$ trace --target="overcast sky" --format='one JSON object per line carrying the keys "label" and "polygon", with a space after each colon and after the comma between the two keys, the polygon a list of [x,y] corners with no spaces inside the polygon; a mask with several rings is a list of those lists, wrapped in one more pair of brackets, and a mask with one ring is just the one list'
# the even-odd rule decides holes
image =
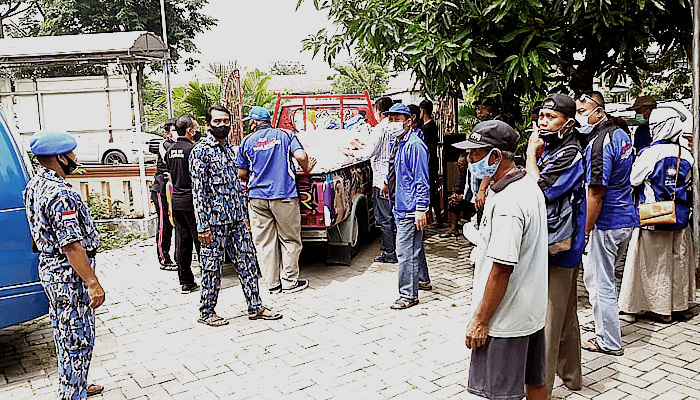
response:
{"label": "overcast sky", "polygon": [[[200,65],[205,66],[210,62],[236,60],[247,69],[257,68],[268,72],[271,63],[280,60],[297,61],[305,65],[309,73],[332,74],[333,70],[320,58],[313,59],[310,51],[301,52],[303,39],[323,28],[333,29],[325,12],[315,10],[312,0],[305,0],[298,11],[294,11],[298,0],[209,0],[209,4],[203,9],[204,13],[218,19],[217,25],[196,37],[194,41],[201,53],[193,56],[201,61]],[[178,85],[196,78],[204,79],[210,76],[200,68],[193,73],[187,73],[180,67],[180,72],[172,77],[173,84]],[[347,57],[344,53],[340,61]]]}

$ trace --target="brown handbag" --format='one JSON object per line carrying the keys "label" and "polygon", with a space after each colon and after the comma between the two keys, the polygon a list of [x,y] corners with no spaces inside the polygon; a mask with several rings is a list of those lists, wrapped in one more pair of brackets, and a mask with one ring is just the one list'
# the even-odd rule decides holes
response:
{"label": "brown handbag", "polygon": [[675,205],[676,190],[678,178],[680,171],[681,147],[679,144],[679,151],[677,160],[675,180],[674,181],[674,190],[672,196],[672,200],[649,203],[644,203],[639,205],[640,224],[643,226],[659,225],[666,224],[673,224],[677,222],[676,216]]}

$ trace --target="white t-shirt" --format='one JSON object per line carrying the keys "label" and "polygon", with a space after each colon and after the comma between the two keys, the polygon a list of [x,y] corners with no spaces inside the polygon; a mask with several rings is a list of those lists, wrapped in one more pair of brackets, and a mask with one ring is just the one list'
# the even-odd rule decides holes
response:
{"label": "white t-shirt", "polygon": [[532,177],[527,175],[512,182],[500,191],[495,192],[490,187],[482,219],[477,246],[473,251],[472,258],[475,264],[472,304],[473,311],[476,311],[483,297],[489,275],[494,261],[514,267],[505,295],[489,324],[489,337],[522,337],[535,333],[544,327],[546,314],[548,285],[548,239],[545,200],[541,190]]}

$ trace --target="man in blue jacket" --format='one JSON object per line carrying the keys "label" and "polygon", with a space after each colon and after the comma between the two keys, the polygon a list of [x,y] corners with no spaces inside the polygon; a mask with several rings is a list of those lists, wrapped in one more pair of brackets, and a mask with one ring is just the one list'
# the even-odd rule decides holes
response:
{"label": "man in blue jacket", "polygon": [[545,334],[547,361],[545,382],[550,393],[554,384],[555,374],[559,375],[566,387],[572,390],[580,390],[582,386],[582,374],[579,324],[577,314],[577,279],[579,275],[579,266],[585,246],[585,225],[586,221],[585,162],[582,148],[576,136],[576,104],[572,98],[564,94],[553,94],[544,100],[538,112],[538,120],[529,141],[526,154],[526,170],[537,182],[545,197],[548,220],[548,247],[549,251],[548,282],[548,304]]}
{"label": "man in blue jacket", "polygon": [[389,119],[389,129],[393,140],[386,186],[392,202],[397,229],[396,242],[396,251],[399,264],[399,288],[400,298],[391,305],[391,309],[405,309],[418,304],[418,290],[431,290],[432,286],[429,279],[427,263],[423,246],[423,230],[427,223],[427,214],[430,204],[430,189],[428,167],[428,148],[418,134],[419,130],[412,128],[411,112],[407,106],[399,103],[394,105],[385,113]]}

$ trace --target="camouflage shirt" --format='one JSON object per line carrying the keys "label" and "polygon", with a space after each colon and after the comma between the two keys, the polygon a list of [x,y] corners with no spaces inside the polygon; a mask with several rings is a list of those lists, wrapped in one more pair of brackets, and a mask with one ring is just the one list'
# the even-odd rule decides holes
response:
{"label": "camouflage shirt", "polygon": [[52,170],[40,166],[36,174],[28,183],[23,193],[25,206],[32,237],[40,253],[39,262],[39,277],[43,283],[77,283],[83,281],[71,266],[62,248],[72,243],[79,241],[87,252],[94,252],[100,243],[97,228],[91,216],[88,208],[78,192],[62,177]]}
{"label": "camouflage shirt", "polygon": [[228,141],[223,147],[213,136],[208,136],[193,148],[189,160],[189,165],[192,182],[194,206],[198,232],[202,233],[210,230],[211,225],[222,225],[241,221],[248,218],[248,214],[242,189],[238,175],[238,167],[236,161],[236,153]]}

